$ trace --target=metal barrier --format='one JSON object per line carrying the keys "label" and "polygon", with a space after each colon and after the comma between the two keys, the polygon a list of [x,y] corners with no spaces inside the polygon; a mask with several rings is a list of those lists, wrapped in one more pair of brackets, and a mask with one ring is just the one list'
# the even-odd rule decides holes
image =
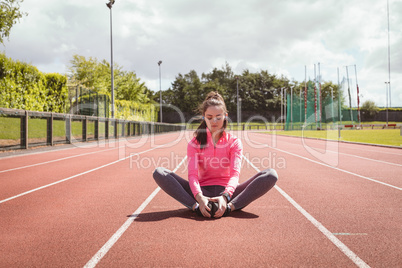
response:
{"label": "metal barrier", "polygon": [[96,140],[107,139],[145,135],[185,130],[187,126],[173,124],[135,121],[78,115],[29,111],[12,109],[0,108],[0,150],[19,149],[26,149],[33,146],[52,146],[56,144],[71,144],[77,142],[84,142]]}

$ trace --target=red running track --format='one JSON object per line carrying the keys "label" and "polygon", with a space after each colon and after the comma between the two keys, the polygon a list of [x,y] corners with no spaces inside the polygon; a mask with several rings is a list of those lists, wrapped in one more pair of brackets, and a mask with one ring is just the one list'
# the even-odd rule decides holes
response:
{"label": "red running track", "polygon": [[401,190],[402,150],[398,149],[277,136],[251,132],[234,133],[243,139],[244,157],[241,181],[265,168],[274,167],[279,175],[277,187],[241,211],[233,212],[230,217],[210,220],[197,217],[159,189],[151,177],[155,166],[165,166],[187,179],[185,158],[187,142],[192,132],[177,133],[90,144],[82,147],[65,148],[61,147],[47,151],[0,158],[0,267],[119,267],[123,266],[196,267],[292,267],[297,266],[312,267],[402,267]]}

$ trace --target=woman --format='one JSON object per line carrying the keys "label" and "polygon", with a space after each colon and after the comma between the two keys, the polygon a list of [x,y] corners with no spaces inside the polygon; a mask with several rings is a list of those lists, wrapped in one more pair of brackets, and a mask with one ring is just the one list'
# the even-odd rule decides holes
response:
{"label": "woman", "polygon": [[218,218],[229,215],[231,211],[241,209],[267,192],[275,185],[278,177],[275,169],[267,169],[260,172],[243,183],[239,185],[239,178],[242,154],[242,142],[232,134],[226,132],[228,113],[223,99],[218,92],[210,92],[199,109],[203,119],[200,125],[194,134],[194,138],[189,143],[187,148],[188,166],[188,181],[169,170],[165,168],[157,168],[153,175],[156,182],[165,192],[190,209],[207,218],[213,217]]}

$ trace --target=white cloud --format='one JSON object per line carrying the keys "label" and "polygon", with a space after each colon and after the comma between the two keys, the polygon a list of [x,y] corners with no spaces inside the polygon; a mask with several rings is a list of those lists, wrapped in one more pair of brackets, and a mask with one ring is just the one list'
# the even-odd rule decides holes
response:
{"label": "white cloud", "polygon": [[[322,1],[312,0],[298,1],[294,0],[274,1],[257,0],[243,1],[238,0],[202,1],[172,0],[167,1],[145,0],[117,1],[113,7],[113,26],[114,60],[127,70],[135,71],[142,80],[153,90],[159,90],[159,75],[157,62],[162,59],[162,88],[167,89],[179,73],[185,74],[194,69],[198,74],[222,67],[227,61],[237,74],[247,68],[251,71],[267,70],[300,81],[304,81],[304,66],[307,65],[308,77],[314,77],[314,64],[320,62],[323,79],[337,82],[337,68],[340,68],[341,78],[345,75],[345,65],[357,65],[359,84],[364,98],[372,97],[380,106],[385,91],[384,82],[388,80],[386,2],[371,0],[338,0]],[[20,7],[30,14],[13,28],[10,39],[5,45],[7,56],[32,63],[45,72],[66,72],[73,54],[95,57],[110,60],[110,46],[109,9],[105,6],[106,1],[90,0],[59,1],[43,0],[31,1],[25,0]],[[402,56],[399,49],[402,45],[402,0],[390,0],[391,52],[391,75],[393,98],[393,106],[402,106],[401,92]]]}

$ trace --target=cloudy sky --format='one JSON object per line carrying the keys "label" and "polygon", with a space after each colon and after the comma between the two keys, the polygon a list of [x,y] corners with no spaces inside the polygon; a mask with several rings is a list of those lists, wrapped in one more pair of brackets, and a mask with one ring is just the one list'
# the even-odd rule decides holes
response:
{"label": "cloudy sky", "polygon": [[[323,80],[337,82],[337,68],[339,68],[341,81],[346,74],[347,65],[352,88],[356,89],[355,64],[357,71],[357,78],[361,94],[361,102],[372,99],[379,106],[385,106],[386,86],[384,82],[388,80],[388,39],[387,0],[284,0],[280,1],[258,0],[202,0],[116,0],[113,10],[113,29],[114,61],[128,71],[134,71],[149,88],[155,91],[159,91],[159,71],[157,62],[162,59],[162,90],[169,88],[177,75],[194,70],[200,75],[209,72],[214,68],[220,68],[227,62],[238,75],[246,68],[253,72],[264,70],[302,82],[305,76],[305,66],[307,66],[307,78],[314,79],[314,64],[320,63],[320,70]],[[12,30],[10,38],[1,49],[9,57],[30,63],[44,72],[67,73],[73,54],[110,60],[110,13],[105,4],[109,0],[24,0],[20,8],[28,14]],[[391,80],[392,106],[402,106],[402,0],[389,0],[390,14]]]}

